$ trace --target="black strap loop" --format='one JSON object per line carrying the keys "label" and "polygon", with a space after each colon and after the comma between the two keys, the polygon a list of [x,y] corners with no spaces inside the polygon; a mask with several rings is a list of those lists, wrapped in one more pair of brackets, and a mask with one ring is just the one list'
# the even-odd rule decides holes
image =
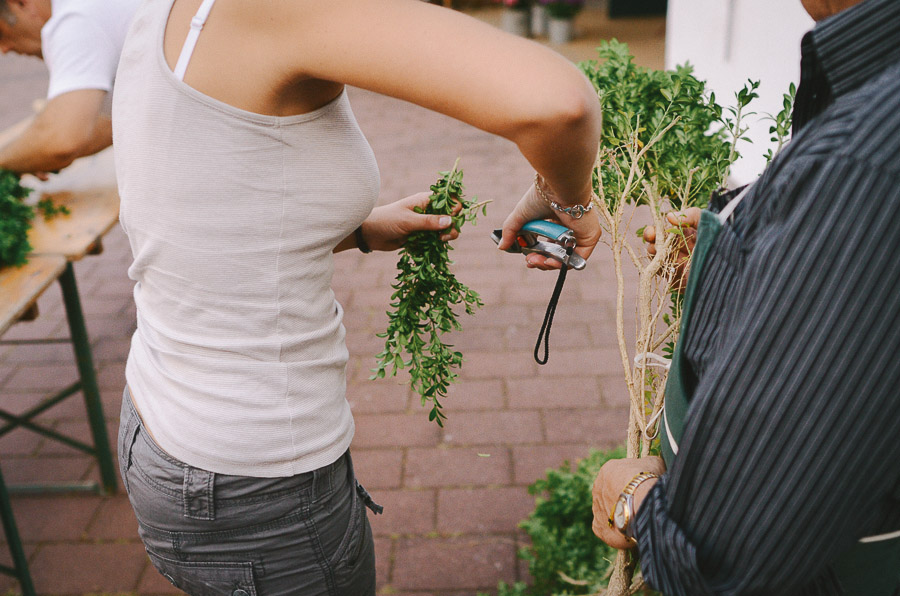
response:
{"label": "black strap loop", "polygon": [[[555,287],[547,308],[540,332],[534,350],[534,358],[537,363],[541,365],[546,364],[549,359],[549,338],[553,320],[561,292],[565,282],[568,266],[564,263],[559,273]],[[573,247],[567,247],[566,251],[567,257],[572,255],[573,251]],[[544,353],[542,360],[539,354],[542,342],[544,345]]]}

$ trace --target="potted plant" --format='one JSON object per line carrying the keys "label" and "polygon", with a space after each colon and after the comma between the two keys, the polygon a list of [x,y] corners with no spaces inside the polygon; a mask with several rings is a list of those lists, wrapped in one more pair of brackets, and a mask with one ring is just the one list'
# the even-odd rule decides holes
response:
{"label": "potted plant", "polygon": [[574,17],[580,12],[584,5],[584,0],[540,0],[549,18],[548,25],[548,36],[551,43],[560,44],[571,41],[574,37]]}
{"label": "potted plant", "polygon": [[531,6],[531,0],[500,0],[505,8],[501,17],[501,29],[510,33],[521,36],[526,37],[530,36],[530,15],[529,11]]}

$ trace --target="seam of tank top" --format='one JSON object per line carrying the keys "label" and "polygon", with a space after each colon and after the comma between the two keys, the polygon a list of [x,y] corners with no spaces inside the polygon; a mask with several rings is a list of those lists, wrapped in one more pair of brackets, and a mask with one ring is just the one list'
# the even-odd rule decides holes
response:
{"label": "seam of tank top", "polygon": [[233,117],[268,127],[277,126],[287,126],[299,124],[317,119],[326,115],[340,104],[342,99],[346,94],[346,88],[342,88],[341,92],[336,97],[320,107],[305,113],[286,116],[278,116],[253,112],[239,108],[205,94],[177,78],[165,59],[164,47],[165,33],[170,14],[175,0],[170,0],[161,23],[153,49],[156,56],[156,62],[165,80],[179,93],[208,108],[217,110]]}

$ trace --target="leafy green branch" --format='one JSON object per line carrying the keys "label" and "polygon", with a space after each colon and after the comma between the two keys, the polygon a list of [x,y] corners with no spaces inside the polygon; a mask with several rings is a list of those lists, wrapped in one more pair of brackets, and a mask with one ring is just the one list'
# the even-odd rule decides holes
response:
{"label": "leafy green branch", "polygon": [[18,174],[7,170],[0,170],[0,267],[7,266],[21,266],[27,262],[27,256],[32,248],[28,240],[28,232],[31,228],[34,211],[32,207],[24,203],[23,199],[28,195],[29,190],[21,185]]}
{"label": "leafy green branch", "polygon": [[[446,416],[443,412],[441,400],[446,396],[450,384],[459,378],[455,370],[461,367],[464,355],[442,340],[443,334],[462,328],[452,307],[462,305],[468,315],[483,305],[479,295],[457,280],[450,268],[449,252],[452,248],[449,243],[440,240],[440,232],[422,231],[411,234],[400,251],[398,274],[394,283],[386,331],[377,335],[386,340],[384,350],[376,356],[377,366],[371,379],[395,376],[400,369],[409,368],[411,386],[420,395],[422,405],[432,402],[429,419],[442,426]],[[487,202],[477,203],[464,198],[463,172],[458,168],[458,160],[451,171],[440,173],[441,177],[430,189],[432,193],[427,207],[419,212],[452,216],[452,225],[458,232],[465,223],[474,222],[479,211],[485,214]],[[454,215],[458,205],[461,209]]]}

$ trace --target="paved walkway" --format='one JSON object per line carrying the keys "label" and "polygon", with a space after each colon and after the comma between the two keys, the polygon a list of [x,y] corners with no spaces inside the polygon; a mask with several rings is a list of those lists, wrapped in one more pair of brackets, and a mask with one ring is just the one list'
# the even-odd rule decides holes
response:
{"label": "paved walkway", "polygon": [[[527,579],[526,569],[515,557],[525,538],[517,525],[534,507],[525,487],[564,460],[583,457],[590,447],[610,447],[623,439],[627,411],[612,323],[611,262],[601,246],[585,271],[570,275],[556,316],[549,364],[539,367],[531,352],[556,276],[527,270],[517,258],[497,252],[489,237],[530,182],[532,170],[510,143],[411,105],[353,89],[350,96],[359,121],[378,156],[385,202],[425,189],[460,156],[468,192],[494,201],[478,226],[464,231],[453,252],[457,276],[484,297],[485,308],[463,321],[464,330],[452,338],[467,360],[446,404],[449,417],[443,430],[435,426],[405,385],[406,377],[372,382],[367,377],[382,343],[374,334],[382,330],[397,255],[343,253],[336,257],[335,292],[346,310],[349,349],[348,394],[358,424],[353,449],[359,478],[385,508],[385,515],[374,518],[380,594],[459,596],[494,590],[498,581]],[[136,524],[125,495],[107,497],[62,495],[14,498],[14,507],[38,592],[49,595],[100,593],[159,594],[179,593],[151,568],[136,533]],[[129,338],[134,329],[134,308],[126,273],[130,257],[126,236],[117,227],[105,238],[105,251],[75,265],[112,439],[115,435]],[[0,394],[6,407],[22,411],[75,372],[68,346],[0,347]],[[0,438],[0,459],[7,482],[96,479],[97,468],[87,457],[22,430]],[[661,67],[664,27],[662,19],[608,22],[595,13],[585,13],[580,20],[582,39],[559,50],[574,60],[588,58],[599,39],[614,36],[633,43],[640,63]],[[47,80],[39,63],[9,56],[0,60],[0,126],[6,126],[29,113],[31,100],[42,93]],[[34,322],[14,326],[5,339],[66,335],[60,293],[53,287],[40,302],[41,316]],[[54,427],[87,438],[87,425],[77,399],[42,415]],[[1,578],[0,593],[19,589],[12,580]],[[496,21],[497,11],[481,11],[476,16]],[[0,564],[9,560],[0,546]]]}

